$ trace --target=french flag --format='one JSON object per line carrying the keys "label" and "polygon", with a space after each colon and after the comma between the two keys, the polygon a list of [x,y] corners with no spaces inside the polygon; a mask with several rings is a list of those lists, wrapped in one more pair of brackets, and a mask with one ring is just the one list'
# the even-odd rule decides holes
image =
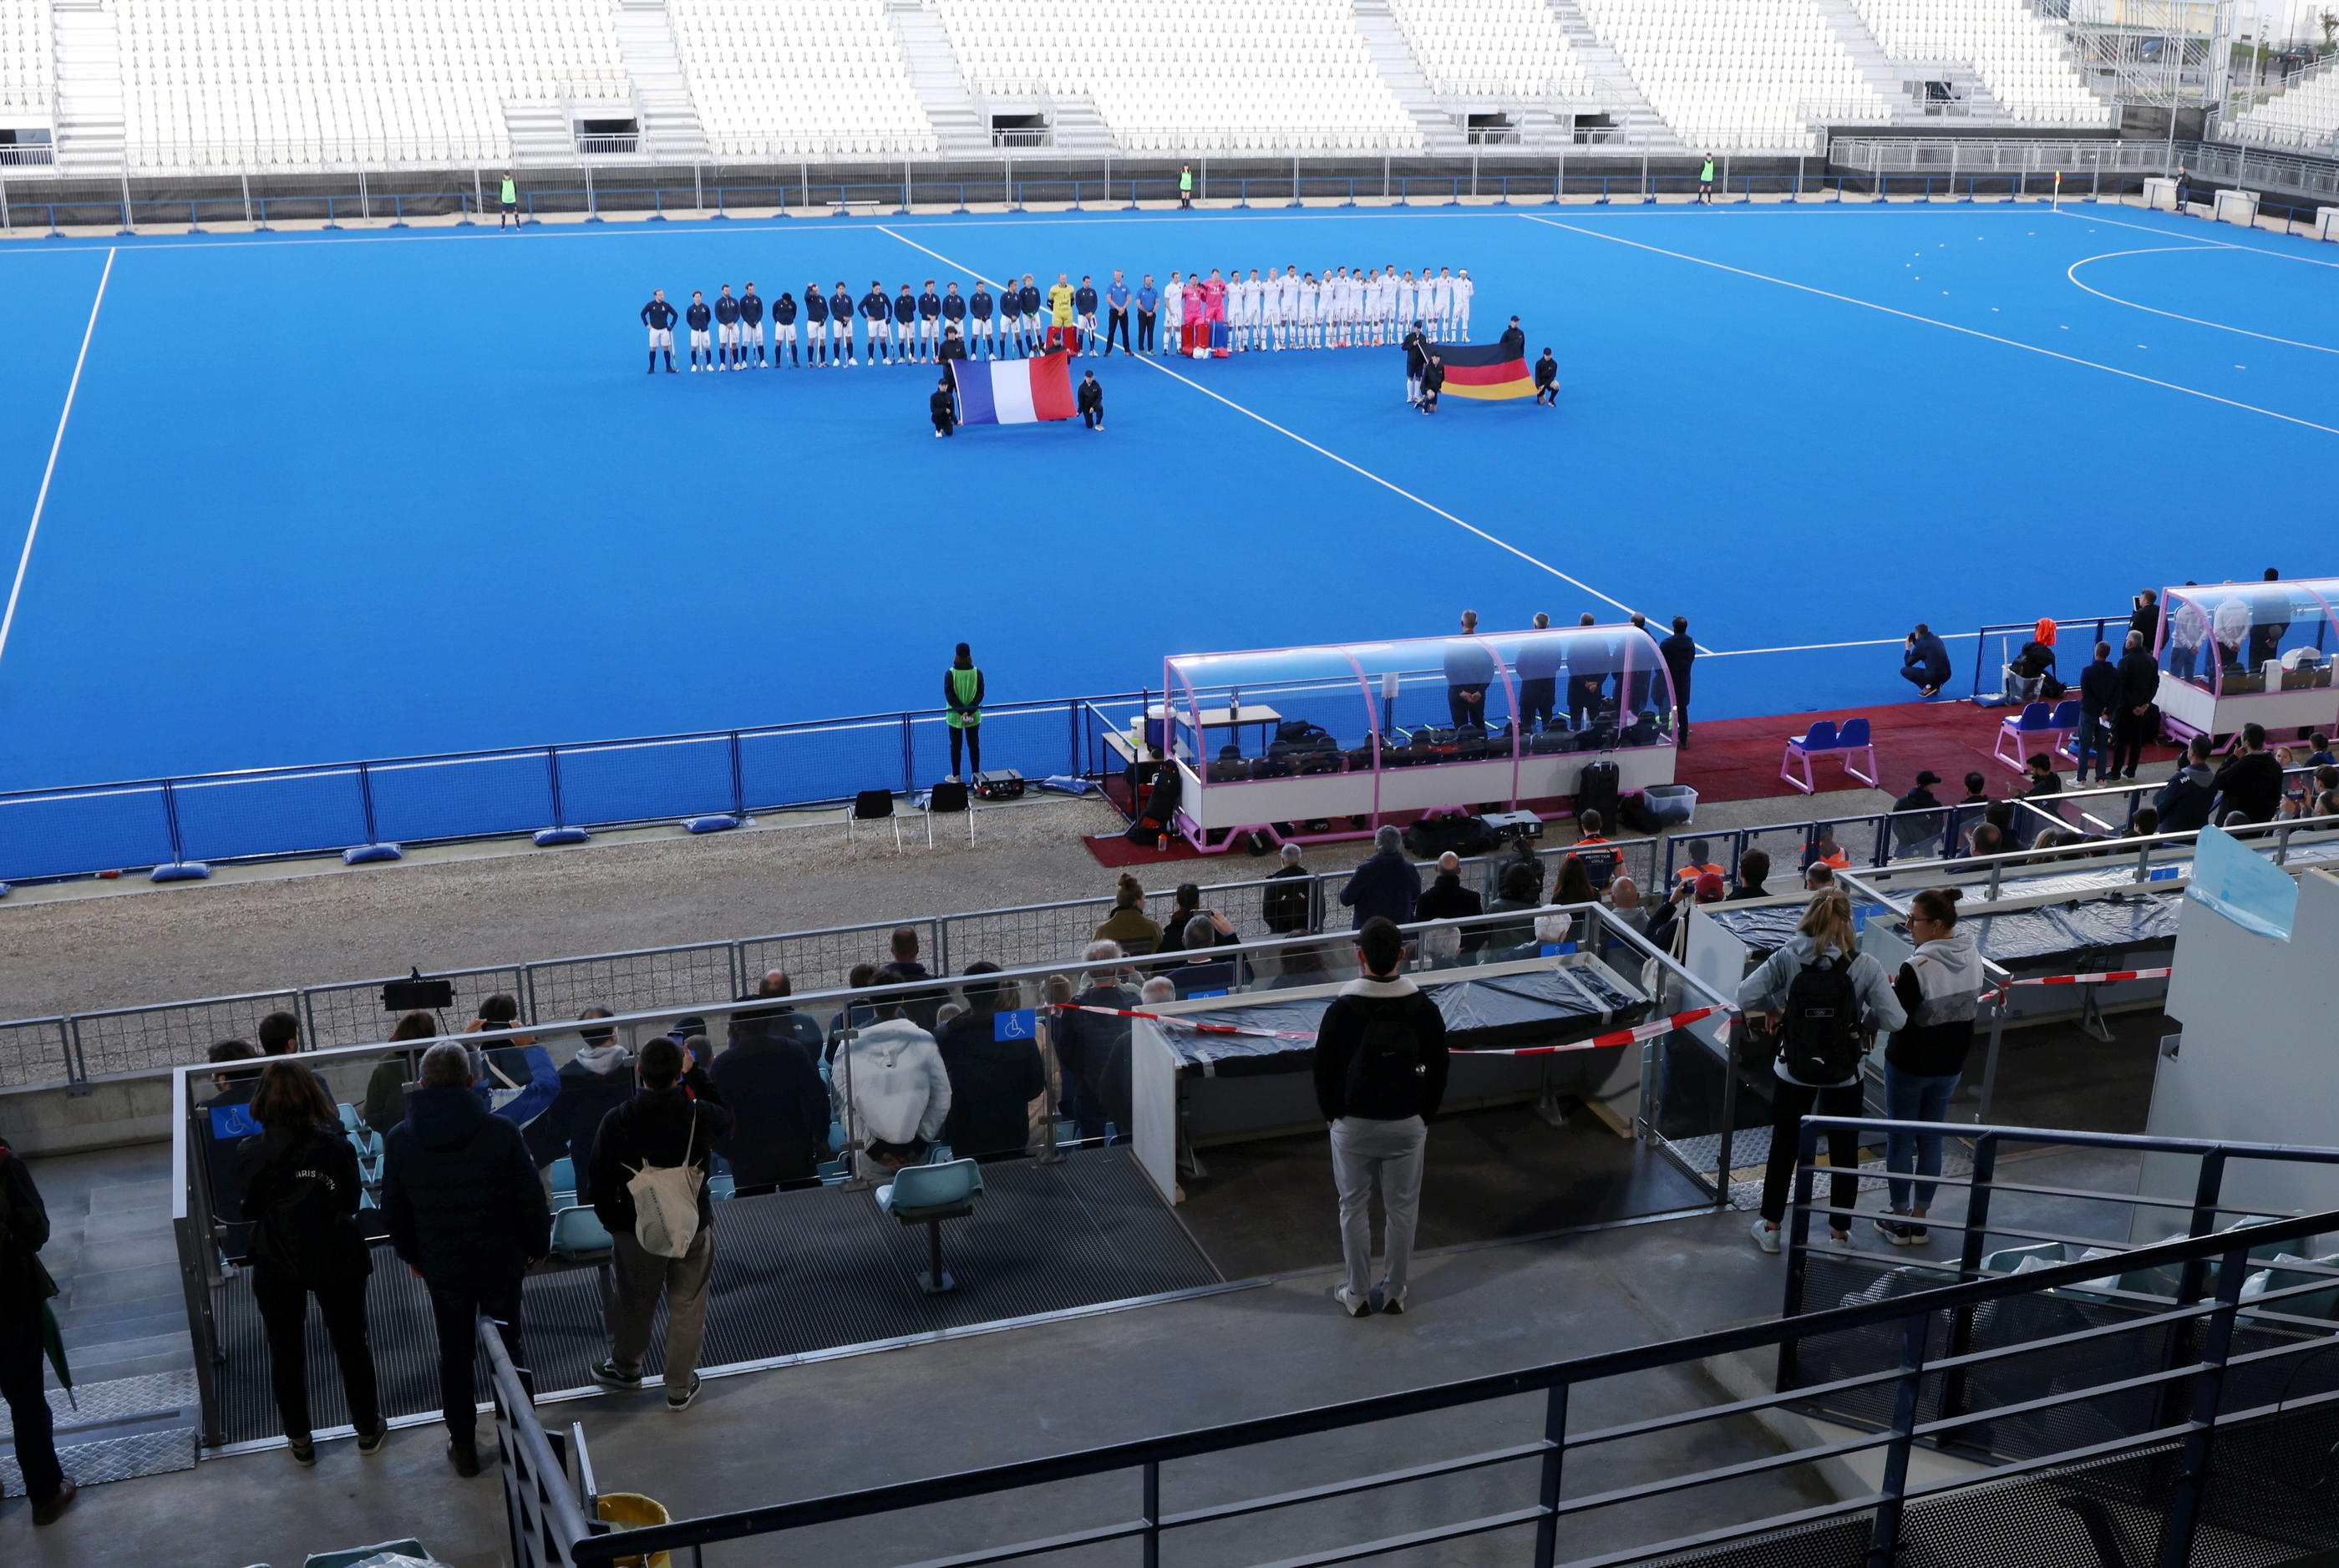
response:
{"label": "french flag", "polygon": [[1056,352],[1022,360],[982,361],[952,360],[960,409],[960,422],[966,425],[1023,423],[1072,419],[1077,411],[1065,353]]}

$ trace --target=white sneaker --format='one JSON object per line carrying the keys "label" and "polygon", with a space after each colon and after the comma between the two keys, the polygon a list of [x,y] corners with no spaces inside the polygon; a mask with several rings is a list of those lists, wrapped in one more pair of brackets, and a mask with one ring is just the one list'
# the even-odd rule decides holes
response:
{"label": "white sneaker", "polygon": [[1750,1233],[1756,1246],[1764,1253],[1775,1255],[1781,1251],[1783,1233],[1781,1228],[1774,1227],[1758,1218]]}
{"label": "white sneaker", "polygon": [[1372,1310],[1369,1297],[1357,1296],[1344,1283],[1335,1287],[1330,1293],[1337,1305],[1352,1318],[1361,1318],[1369,1315]]}

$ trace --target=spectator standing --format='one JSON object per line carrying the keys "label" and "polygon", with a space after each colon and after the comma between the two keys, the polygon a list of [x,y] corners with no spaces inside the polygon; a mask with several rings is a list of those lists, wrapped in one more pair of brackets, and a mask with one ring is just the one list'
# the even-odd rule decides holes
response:
{"label": "spectator standing", "polygon": [[1698,652],[1696,642],[1688,635],[1686,616],[1673,616],[1671,635],[1661,641],[1658,651],[1667,668],[1673,689],[1675,745],[1686,747],[1690,739],[1689,713],[1693,666]]}
{"label": "spectator standing", "polygon": [[980,743],[981,709],[986,695],[982,672],[972,661],[969,644],[962,642],[956,644],[952,663],[945,672],[943,692],[948,715],[952,780],[962,779],[962,747],[973,773],[981,773]]}
{"label": "spectator standing", "polygon": [[2156,590],[2147,587],[2135,595],[2129,627],[2144,638],[2143,646],[2149,651],[2157,644],[2161,613]]}
{"label": "spectator standing", "polygon": [[52,1236],[49,1217],[28,1168],[5,1141],[0,1141],[0,1395],[9,1405],[14,1445],[36,1527],[54,1524],[75,1500],[78,1485],[64,1475],[54,1444],[54,1417],[44,1386],[44,1307],[59,1291],[38,1256]]}
{"label": "spectator standing", "polygon": [[368,1341],[366,1291],[372,1267],[368,1242],[356,1223],[362,1187],[357,1155],[341,1128],[335,1108],[311,1071],[282,1060],[264,1068],[252,1102],[252,1116],[263,1130],[238,1149],[244,1218],[251,1223],[252,1290],[266,1332],[273,1394],[293,1460],[305,1467],[316,1461],[307,1382],[306,1323],[308,1298],[313,1293],[337,1362],[360,1454],[371,1456],[385,1444],[389,1430],[379,1408],[375,1369]]}
{"label": "spectator standing", "polygon": [[2266,749],[2266,735],[2263,726],[2254,723],[2243,725],[2238,746],[2212,779],[2217,796],[2214,820],[2225,823],[2232,812],[2239,812],[2247,822],[2255,823],[2273,821],[2282,803],[2285,776],[2281,765]]}
{"label": "spectator standing", "polygon": [[[2123,780],[2133,780],[2140,764],[2143,747],[2155,737],[2158,724],[2156,704],[2159,677],[2158,668],[2140,633],[2130,631],[2125,639],[2125,648],[2117,668],[2120,685],[2114,718],[2112,764]],[[2098,782],[2108,782],[2110,775],[2098,767]]]}
{"label": "spectator standing", "polygon": [[1375,833],[1375,853],[1357,866],[1338,894],[1340,903],[1354,910],[1352,925],[1358,930],[1376,916],[1400,925],[1410,922],[1421,888],[1418,873],[1403,853],[1402,833],[1395,825],[1384,824]]}
{"label": "spectator standing", "polygon": [[1497,897],[1484,912],[1489,913],[1518,913],[1523,917],[1515,921],[1485,924],[1472,932],[1473,945],[1491,955],[1529,943],[1533,939],[1532,912],[1544,904],[1539,880],[1525,865],[1515,861],[1503,865],[1497,885]]}
{"label": "spectator standing", "polygon": [[[1775,1254],[1798,1159],[1801,1120],[1806,1115],[1861,1116],[1860,1065],[1875,1031],[1900,1031],[1907,1015],[1880,962],[1859,951],[1849,899],[1831,887],[1813,896],[1793,936],[1742,982],[1736,1000],[1743,1015],[1762,1015],[1781,1046],[1772,1066],[1772,1129],[1758,1219],[1752,1233],[1760,1249]],[[1857,1203],[1859,1138],[1850,1129],[1831,1129],[1827,1136],[1831,1174],[1829,1230],[1837,1242],[1849,1240],[1849,1213]]]}
{"label": "spectator standing", "polygon": [[[826,1139],[831,1116],[829,1099],[811,1053],[792,1035],[756,1026],[757,1022],[735,1020],[727,1046],[707,1067],[706,1075],[730,1116],[731,1127],[714,1142],[715,1151],[729,1161],[738,1198],[817,1186],[817,1166],[827,1155]],[[782,1019],[802,1019],[804,1015],[783,1011]]]}
{"label": "spectator standing", "polygon": [[[936,388],[929,396],[930,418],[936,439],[952,437],[957,420],[951,377],[946,374],[938,380]],[[954,741],[957,733],[952,731]]]}
{"label": "spectator standing", "polygon": [[1404,1312],[1422,1181],[1427,1119],[1436,1114],[1446,1085],[1448,1060],[1444,1021],[1435,1002],[1401,972],[1404,942],[1394,922],[1376,916],[1360,927],[1356,947],[1363,972],[1337,994],[1322,1018],[1312,1067],[1318,1105],[1329,1127],[1347,1278],[1333,1292],[1336,1302],[1354,1318],[1372,1311],[1370,1198],[1377,1188],[1384,1209],[1380,1309],[1392,1315]]}
{"label": "spectator standing", "polygon": [[2080,673],[2080,725],[2077,739],[2077,765],[2074,782],[2085,784],[2091,755],[2095,759],[2099,783],[2109,783],[2114,775],[2111,728],[2119,716],[2119,697],[2126,685],[2120,671],[2112,662],[2109,643],[2099,641],[2095,645],[2093,660]]}
{"label": "spectator standing", "polygon": [[[933,978],[921,961],[918,932],[912,926],[896,927],[889,938],[890,960],[874,973],[872,982],[880,986],[910,984]],[[889,1000],[880,1011],[896,1006],[923,1029],[930,1031],[938,1023],[940,1009],[947,1000],[947,993],[940,989],[932,991],[904,993]]]}
{"label": "spectator standing", "polygon": [[[226,1251],[231,1257],[242,1256],[250,1228],[240,1219],[242,1195],[236,1154],[242,1139],[260,1131],[248,1106],[257,1087],[259,1073],[254,1070],[212,1073],[213,1094],[196,1104],[204,1131],[204,1157],[214,1218],[227,1225]],[[216,1042],[207,1050],[207,1060],[213,1065],[260,1060],[260,1050],[246,1040],[228,1040]]]}
{"label": "spectator standing", "polygon": [[1239,968],[1235,959],[1211,956],[1226,919],[1214,911],[1196,915],[1186,922],[1183,947],[1188,959],[1170,973],[1180,999],[1200,995],[1224,994],[1236,985]]}
{"label": "spectator standing", "polygon": [[[591,1159],[595,1214],[611,1237],[614,1298],[609,1304],[611,1352],[589,1368],[595,1382],[618,1390],[638,1390],[660,1296],[668,1308],[663,1377],[668,1410],[681,1412],[696,1399],[701,1384],[696,1372],[714,1255],[713,1218],[706,1185],[714,1142],[729,1131],[733,1120],[702,1068],[690,1064],[691,1052],[707,1050],[704,1036],[688,1045],[663,1036],[644,1045],[636,1095],[608,1113],[596,1135]],[[659,1181],[658,1172],[677,1173],[677,1179]]]}
{"label": "spectator standing", "polygon": [[1941,782],[1938,774],[1929,770],[1922,770],[1914,779],[1912,788],[1896,800],[1890,810],[1895,813],[1939,810],[1942,804],[1929,786]]}
{"label": "spectator standing", "polygon": [[1092,940],[1114,942],[1126,953],[1140,955],[1155,952],[1162,938],[1162,929],[1145,913],[1145,895],[1140,883],[1125,872],[1118,878],[1113,912],[1092,932]]}
{"label": "spectator standing", "polygon": [[[1914,895],[1907,928],[1916,951],[1900,967],[1893,983],[1894,996],[1906,1013],[1906,1024],[1893,1030],[1885,1054],[1884,1082],[1889,1118],[1896,1121],[1944,1122],[1970,1048],[1985,975],[1974,937],[1958,928],[1959,888],[1922,889]],[[1878,1229],[1894,1246],[1918,1245],[1929,1238],[1925,1222],[1936,1185],[1926,1178],[1941,1173],[1942,1135],[1892,1132],[1887,1139],[1888,1199],[1893,1218],[1876,1220]]]}
{"label": "spectator standing", "polygon": [[878,1179],[926,1158],[932,1141],[941,1134],[953,1099],[950,1079],[932,1035],[907,1018],[898,1005],[886,1007],[884,1018],[863,1025],[835,1047],[830,1078],[838,1098],[839,1119],[856,1157],[856,1174]]}
{"label": "spectator standing", "polygon": [[1447,644],[1442,656],[1451,725],[1457,730],[1469,726],[1486,727],[1486,694],[1495,676],[1494,654],[1475,639],[1478,617],[1474,610],[1464,610],[1460,620],[1461,638]]}
{"label": "spectator standing", "polygon": [[551,1107],[528,1127],[528,1140],[537,1166],[542,1170],[564,1157],[570,1160],[577,1203],[589,1206],[593,1200],[589,1167],[595,1137],[607,1115],[631,1097],[634,1090],[633,1054],[618,1040],[613,1027],[593,1021],[611,1016],[607,1007],[591,1006],[580,1015],[579,1049],[557,1074],[558,1090]]}
{"label": "spectator standing", "polygon": [[1900,675],[1918,687],[1921,696],[1929,698],[1936,695],[1950,677],[1950,665],[1945,644],[1923,623],[1918,623],[1904,641],[1904,654]]}
{"label": "spectator standing", "polygon": [[1264,892],[1261,902],[1261,920],[1270,932],[1279,935],[1294,934],[1312,929],[1312,877],[1304,865],[1301,845],[1286,842],[1279,850],[1279,868],[1267,878],[1271,885]]}
{"label": "spectator standing", "polygon": [[1116,942],[1098,940],[1086,948],[1083,961],[1097,967],[1082,976],[1082,988],[1071,999],[1077,1008],[1105,1010],[1098,1012],[1060,1010],[1051,1020],[1051,1031],[1064,1104],[1083,1143],[1100,1141],[1111,1131],[1118,1141],[1128,1141],[1133,1127],[1132,1083],[1130,1060],[1130,1020],[1111,1014],[1136,1008],[1139,996],[1121,983],[1117,963],[1123,954]]}
{"label": "spectator standing", "polygon": [[394,1249],[429,1287],[437,1333],[442,1410],[450,1435],[448,1455],[460,1475],[476,1475],[480,1468],[476,1446],[475,1322],[482,1315],[495,1321],[513,1362],[525,1366],[520,1327],[523,1275],[548,1256],[549,1213],[545,1194],[518,1128],[489,1113],[474,1090],[469,1052],[460,1044],[444,1042],[426,1051],[406,1119],[387,1139],[381,1206]]}
{"label": "spectator standing", "polygon": [[776,1006],[742,1011],[734,1014],[728,1030],[728,1046],[758,1040],[793,1040],[810,1061],[818,1060],[824,1034],[816,1019],[792,1007],[793,985],[790,978],[784,971],[773,970],[763,975],[753,993],[741,999],[777,1002]]}

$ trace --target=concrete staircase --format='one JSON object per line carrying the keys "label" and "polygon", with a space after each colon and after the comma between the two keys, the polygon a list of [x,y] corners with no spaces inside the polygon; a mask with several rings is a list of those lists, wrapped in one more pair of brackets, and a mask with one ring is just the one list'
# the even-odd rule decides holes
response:
{"label": "concrete staircase", "polygon": [[1377,72],[1418,127],[1426,153],[1464,153],[1467,148],[1467,135],[1434,91],[1387,0],[1354,0],[1355,19]]}
{"label": "concrete staircase", "polygon": [[1626,144],[1661,149],[1679,148],[1679,139],[1643,92],[1621,55],[1599,36],[1574,0],[1545,0],[1567,37],[1593,87],[1594,97],[1590,106],[1606,113],[1622,131]]}
{"label": "concrete staircase", "polygon": [[913,89],[937,138],[937,151],[943,156],[987,155],[991,150],[991,133],[982,108],[970,89],[939,15],[923,0],[889,0],[887,14]]}
{"label": "concrete staircase", "polygon": [[577,155],[573,128],[564,104],[558,99],[505,100],[502,108],[513,161],[518,163],[574,163]]}
{"label": "concrete staircase", "polygon": [[625,69],[633,84],[641,113],[644,145],[668,159],[705,159],[713,156],[677,51],[665,0],[617,0],[613,18]]}
{"label": "concrete staircase", "polygon": [[96,0],[54,0],[52,14],[54,55],[54,131],[59,173],[76,175],[115,174],[124,170],[126,152],[125,105],[118,33],[113,16]]}
{"label": "concrete staircase", "polygon": [[1051,95],[1048,104],[1052,145],[1057,149],[1092,153],[1109,153],[1114,146],[1112,133],[1092,98],[1085,94]]}
{"label": "concrete staircase", "polygon": [[[1971,64],[1935,60],[1903,60],[1890,55],[1850,0],[1815,0],[1815,5],[1865,78],[1891,107],[1893,123],[1900,125],[1974,121],[1984,123],[2004,119],[2002,105],[1989,91]],[[1920,84],[1935,81],[1949,82],[1959,96],[1957,115],[1929,114]]]}

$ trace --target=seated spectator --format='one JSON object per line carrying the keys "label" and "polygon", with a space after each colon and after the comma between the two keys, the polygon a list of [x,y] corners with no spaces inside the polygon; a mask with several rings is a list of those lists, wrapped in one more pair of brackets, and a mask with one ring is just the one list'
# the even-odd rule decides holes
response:
{"label": "seated spectator", "polygon": [[1978,858],[1999,854],[2008,851],[2003,830],[1996,823],[1984,822],[1974,828],[1970,835],[1969,852],[1971,857]]}
{"label": "seated spectator", "polygon": [[[1549,896],[1551,904],[1570,907],[1597,904],[1601,902],[1602,893],[1592,885],[1586,866],[1575,854],[1568,854],[1559,862],[1557,884]],[[1573,927],[1573,933],[1557,941],[1587,942],[1596,923],[1596,916],[1587,913],[1566,918]]]}
{"label": "seated spectator", "polygon": [[2308,754],[2305,760],[2307,765],[2320,768],[2339,764],[2339,757],[2332,753],[2330,737],[2325,734],[2317,731],[2312,735],[2308,746]]}
{"label": "seated spectator", "polygon": [[1375,833],[1375,853],[1357,866],[1338,894],[1339,903],[1353,910],[1352,927],[1359,930],[1367,920],[1379,916],[1401,926],[1413,921],[1415,905],[1422,891],[1418,873],[1404,854],[1401,831],[1392,824],[1384,824]]}
{"label": "seated spectator", "polygon": [[[1604,821],[1598,810],[1586,810],[1578,815],[1579,838],[1572,852],[1584,862],[1585,872],[1594,888],[1605,888],[1620,868],[1621,857],[1604,835]],[[1540,872],[1538,868],[1537,883],[1540,887]]]}
{"label": "seated spectator", "polygon": [[1035,1041],[1030,1038],[998,1039],[996,1013],[1015,1004],[1013,986],[976,978],[1000,972],[998,964],[981,962],[969,967],[960,988],[969,1010],[944,1027],[935,1041],[951,1083],[950,1107],[943,1132],[956,1157],[1001,1158],[1021,1154],[1030,1143],[1030,1103],[1046,1091],[1045,1070]]}
{"label": "seated spectator", "polygon": [[736,1195],[742,1198],[817,1186],[817,1166],[826,1157],[831,1103],[814,1060],[794,1034],[762,1023],[804,1016],[781,1009],[742,1030],[735,1018],[727,1046],[709,1065],[706,1073],[732,1115],[732,1126],[715,1144],[716,1152],[729,1160]]}
{"label": "seated spectator", "polygon": [[540,1171],[562,1158],[570,1159],[577,1204],[589,1206],[592,1201],[589,1169],[594,1138],[607,1115],[631,1099],[635,1090],[633,1057],[609,1025],[595,1021],[611,1017],[608,1009],[596,1005],[580,1014],[579,1049],[557,1074],[558,1091],[552,1105],[526,1129],[530,1153]]}
{"label": "seated spectator", "polygon": [[1981,772],[1968,772],[1963,781],[1966,792],[1959,804],[1986,805],[1991,802],[1986,789],[1986,777]]}
{"label": "seated spectator", "polygon": [[1325,949],[1318,944],[1308,943],[1288,949],[1282,956],[1281,972],[1268,989],[1290,989],[1328,983],[1336,978],[1327,971]]}
{"label": "seated spectator", "polygon": [[1083,956],[1094,968],[1071,1000],[1080,1007],[1109,1010],[1099,1013],[1059,1011],[1051,1022],[1051,1035],[1066,1109],[1083,1142],[1105,1139],[1109,1122],[1116,1140],[1127,1142],[1132,1129],[1133,1117],[1130,1020],[1109,1013],[1136,1007],[1138,995],[1120,982],[1120,972],[1111,965],[1123,955],[1111,942],[1092,942]]}
{"label": "seated spectator", "polygon": [[1637,883],[1630,875],[1619,875],[1612,880],[1610,886],[1602,896],[1620,922],[1643,935],[1647,933],[1650,912],[1643,905]]}
{"label": "seated spectator", "polygon": [[1825,861],[1814,861],[1806,867],[1803,876],[1803,887],[1808,892],[1832,889],[1837,886],[1835,868]]}
{"label": "seated spectator", "polygon": [[2339,817],[2339,787],[2325,790],[2317,797],[2314,814],[2320,818],[2329,818]]}
{"label": "seated spectator", "polygon": [[1450,969],[1462,965],[1463,932],[1458,927],[1440,923],[1423,932],[1420,941],[1419,967],[1430,970]]}
{"label": "seated spectator", "polygon": [[[1542,907],[1542,896],[1533,874],[1525,867],[1515,863],[1505,865],[1498,886],[1498,895],[1485,913],[1525,912]],[[1532,918],[1487,923],[1480,927],[1480,955],[1491,962],[1505,951],[1530,944],[1533,940]]]}
{"label": "seated spectator", "polygon": [[1996,829],[1996,839],[2007,852],[2020,848],[2026,841],[2018,829],[2015,815],[2016,807],[2010,800],[1991,802],[1984,810],[1983,821],[1969,833],[1969,853],[1982,853],[1969,847],[1983,824]]}
{"label": "seated spectator", "polygon": [[838,1097],[839,1119],[848,1141],[855,1147],[857,1175],[883,1179],[903,1168],[924,1160],[933,1140],[940,1135],[952,1104],[952,1082],[933,1037],[894,1006],[886,1009],[884,1017],[856,1028],[834,1049],[831,1078]]}
{"label": "seated spectator", "polygon": [[2138,807],[2132,816],[2128,836],[2142,837],[2154,836],[2163,831],[2158,812],[2151,806]]}
{"label": "seated spectator", "polygon": [[1686,862],[1676,870],[1676,880],[1694,883],[1698,878],[1710,873],[1718,875],[1724,874],[1724,867],[1712,860],[1710,842],[1702,837],[1691,841]]}
{"label": "seated spectator", "polygon": [[[833,1063],[841,1037],[845,1032],[878,1021],[878,1011],[870,999],[857,998],[850,1001],[831,1018],[824,1053],[825,1060]],[[863,991],[875,984],[879,966],[864,962],[854,964],[848,972],[847,984],[853,991]]]}
{"label": "seated spectator", "polygon": [[1239,963],[1235,959],[1212,956],[1225,918],[1214,912],[1195,914],[1186,924],[1179,950],[1187,954],[1184,962],[1168,971],[1181,1000],[1199,994],[1224,993],[1233,989],[1238,981]]}
{"label": "seated spectator", "polygon": [[1183,951],[1186,928],[1192,919],[1202,913],[1200,886],[1193,882],[1180,883],[1174,892],[1171,909],[1162,922],[1160,939],[1153,952],[1167,953]]}
{"label": "seated spectator", "polygon": [[[384,1136],[404,1118],[406,1093],[419,1056],[410,1060],[408,1052],[393,1051],[380,1059],[369,1078],[360,1115],[366,1125],[378,1135]],[[391,1043],[432,1040],[439,1034],[439,1026],[430,1012],[412,1011],[401,1017],[389,1037]]]}
{"label": "seated spectator", "polygon": [[1750,848],[1740,856],[1736,888],[1728,897],[1732,902],[1768,897],[1767,878],[1771,869],[1771,861],[1768,853],[1759,848]]}
{"label": "seated spectator", "polygon": [[300,1050],[298,1017],[288,1011],[275,1011],[265,1016],[259,1026],[258,1036],[260,1055],[270,1058],[297,1054]]}
{"label": "seated spectator", "polygon": [[1835,838],[1831,827],[1821,826],[1814,829],[1804,849],[1802,862],[1806,873],[1814,865],[1824,865],[1836,870],[1850,869],[1850,857]]}
{"label": "seated spectator", "polygon": [[[1527,870],[1532,875],[1537,898],[1541,898],[1546,873],[1545,863],[1530,841],[1523,838],[1515,841],[1510,861],[1501,863],[1505,865],[1515,863]],[[1495,886],[1500,887],[1500,873],[1498,869]]]}
{"label": "seated spectator", "polygon": [[1951,666],[1945,644],[1923,623],[1918,623],[1904,641],[1904,652],[1900,676],[1917,686],[1921,696],[1929,698],[1936,695],[1951,676]]}
{"label": "seated spectator", "polygon": [[1156,976],[1146,981],[1140,990],[1140,1005],[1153,1006],[1176,1001],[1174,984],[1165,977]]}
{"label": "seated spectator", "polygon": [[[262,1129],[248,1109],[261,1076],[257,1070],[212,1073],[213,1094],[195,1104],[205,1129],[204,1156],[213,1217],[229,1229],[225,1247],[231,1257],[242,1257],[251,1226],[241,1219],[242,1194],[236,1151],[243,1139],[259,1135]],[[213,1064],[261,1060],[261,1051],[242,1040],[224,1040],[209,1048],[206,1060]]]}
{"label": "seated spectator", "polygon": [[1685,932],[1687,909],[1696,897],[1696,884],[1690,883],[1675,883],[1666,901],[1650,918],[1647,932],[1651,943],[1663,951],[1678,957],[1682,950],[1682,939]]}
{"label": "seated spectator", "polygon": [[[788,1005],[739,1011],[732,1016],[727,1031],[726,1046],[736,1046],[753,1040],[785,1040],[794,1043],[811,1063],[820,1058],[824,1036],[817,1021]],[[755,990],[740,1000],[769,1001],[793,997],[793,981],[784,971],[767,971]]]}
{"label": "seated spectator", "polygon": [[1313,929],[1312,877],[1302,863],[1302,849],[1298,843],[1285,843],[1279,850],[1280,865],[1268,879],[1272,885],[1262,895],[1261,918],[1269,932],[1279,935],[1295,934]]}
{"label": "seated spectator", "polygon": [[[909,983],[933,978],[920,960],[920,939],[914,927],[897,927],[889,938],[890,959],[879,971],[877,985]],[[939,1011],[949,993],[940,989],[928,992],[903,993],[897,1001],[904,1014],[930,1033],[937,1027]]]}
{"label": "seated spectator", "polygon": [[[1443,853],[1436,862],[1437,869],[1430,886],[1422,892],[1416,904],[1416,919],[1421,922],[1463,920],[1478,915],[1484,910],[1480,894],[1475,890],[1463,885],[1459,857],[1451,851]],[[1476,947],[1473,933],[1457,932],[1457,939],[1466,950]]]}
{"label": "seated spectator", "polygon": [[2218,796],[2216,810],[2222,819],[2236,812],[2249,823],[2271,822],[2280,808],[2285,778],[2279,764],[2266,749],[2266,736],[2263,726],[2254,723],[2243,725],[2239,745],[2212,779]]}
{"label": "seated spectator", "polygon": [[1124,872],[1118,880],[1113,912],[1092,931],[1092,940],[1114,942],[1124,954],[1140,956],[1155,952],[1162,936],[1161,927],[1145,913],[1146,895],[1137,879]]}
{"label": "seated spectator", "polygon": [[2212,742],[2207,735],[2196,735],[2188,741],[2185,756],[2179,762],[2176,772],[2154,797],[2164,833],[2194,833],[2209,823],[2218,787],[2211,767]]}

